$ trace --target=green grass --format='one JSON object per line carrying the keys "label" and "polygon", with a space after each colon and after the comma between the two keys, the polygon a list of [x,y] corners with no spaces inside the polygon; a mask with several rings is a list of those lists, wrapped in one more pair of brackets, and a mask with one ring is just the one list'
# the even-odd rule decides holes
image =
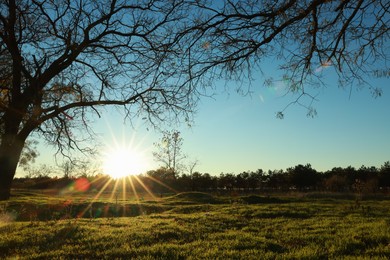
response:
{"label": "green grass", "polygon": [[[129,258],[148,259],[319,259],[335,258],[340,259],[390,259],[390,201],[383,199],[379,201],[362,201],[363,208],[353,208],[353,200],[327,198],[316,199],[310,198],[277,198],[256,196],[230,197],[216,197],[209,194],[189,193],[166,197],[158,200],[134,202],[102,200],[93,203],[93,217],[75,218],[76,212],[82,211],[89,206],[91,201],[77,195],[62,213],[60,205],[69,197],[54,196],[20,192],[18,196],[7,202],[0,203],[0,258],[11,259],[19,258],[36,259],[80,258],[97,259]],[[22,219],[35,212],[41,212],[35,218]],[[99,207],[111,209],[97,214]],[[25,217],[19,212],[25,206]],[[133,206],[135,211],[129,211]]]}

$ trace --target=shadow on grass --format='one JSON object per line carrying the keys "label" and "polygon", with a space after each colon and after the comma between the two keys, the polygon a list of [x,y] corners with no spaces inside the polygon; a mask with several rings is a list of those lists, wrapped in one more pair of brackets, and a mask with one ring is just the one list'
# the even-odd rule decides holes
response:
{"label": "shadow on grass", "polygon": [[208,193],[196,192],[183,192],[170,197],[164,198],[164,202],[171,205],[175,205],[194,204],[219,204],[223,202],[212,195]]}
{"label": "shadow on grass", "polygon": [[100,218],[104,217],[108,218],[115,217],[133,217],[142,215],[146,215],[158,213],[161,213],[172,208],[163,205],[149,204],[121,204],[98,202],[93,203],[72,203],[50,204],[36,204],[32,203],[12,204],[7,206],[7,212],[13,212],[14,220],[17,221],[53,221],[78,218]]}
{"label": "shadow on grass", "polygon": [[286,203],[289,201],[281,199],[280,198],[270,197],[265,197],[254,195],[249,195],[251,196],[242,197],[239,199],[243,202],[247,204],[271,204]]}

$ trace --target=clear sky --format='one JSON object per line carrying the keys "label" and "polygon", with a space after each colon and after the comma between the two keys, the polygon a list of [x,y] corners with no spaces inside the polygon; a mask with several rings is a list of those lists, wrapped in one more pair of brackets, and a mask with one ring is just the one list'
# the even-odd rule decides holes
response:
{"label": "clear sky", "polygon": [[315,169],[324,171],[337,166],[345,167],[350,166],[359,167],[363,164],[367,166],[379,166],[390,159],[390,104],[389,79],[372,80],[384,89],[384,95],[379,98],[373,98],[367,87],[359,90],[339,89],[330,78],[328,87],[323,89],[314,89],[312,93],[317,94],[318,102],[313,103],[319,114],[313,118],[306,117],[306,110],[298,105],[287,108],[284,120],[276,119],[275,113],[285,107],[294,98],[290,96],[283,96],[283,91],[275,86],[271,88],[264,87],[261,80],[253,85],[254,94],[250,97],[243,97],[236,95],[220,95],[214,100],[205,100],[200,106],[195,127],[189,131],[183,131],[186,150],[200,161],[199,171],[212,173],[229,172],[239,173],[245,170],[267,169],[284,169],[300,164],[310,163]]}
{"label": "clear sky", "polygon": [[[200,162],[194,170],[215,175],[222,173],[239,173],[246,170],[269,169],[285,169],[296,165],[309,163],[317,170],[324,171],[337,167],[352,166],[358,168],[362,165],[378,167],[390,159],[390,78],[374,78],[369,82],[384,89],[382,97],[373,98],[368,87],[349,89],[339,89],[331,68],[325,68],[326,83],[328,87],[310,90],[312,94],[317,95],[318,101],[313,104],[319,114],[313,118],[306,117],[306,110],[298,105],[291,106],[286,110],[284,119],[276,119],[275,113],[281,110],[296,97],[285,94],[285,84],[281,80],[270,87],[264,87],[264,79],[258,74],[251,88],[253,94],[245,96],[237,95],[234,89],[238,83],[233,82],[229,83],[229,91],[224,91],[224,86],[217,84],[217,94],[212,98],[203,98],[199,104],[195,119],[195,124],[190,128],[184,125],[170,128],[168,123],[164,128],[180,131],[184,140],[183,149],[192,161],[196,159]],[[150,127],[143,125],[142,120],[135,118],[132,125],[123,123],[122,116],[115,110],[110,110],[100,119],[96,119],[95,128],[101,139],[100,140],[107,147],[101,147],[103,151],[119,145],[130,146],[143,156],[147,162],[149,169],[155,169],[159,165],[153,160],[152,153],[155,149],[153,143],[158,141],[161,135]],[[42,146],[40,148],[40,156],[35,164],[52,163],[54,150]],[[277,79],[270,64],[262,64],[269,69],[264,73]]]}

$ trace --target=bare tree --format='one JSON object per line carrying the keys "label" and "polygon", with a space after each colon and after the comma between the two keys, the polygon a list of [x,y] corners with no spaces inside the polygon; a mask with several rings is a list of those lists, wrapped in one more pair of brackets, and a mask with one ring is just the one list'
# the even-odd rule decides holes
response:
{"label": "bare tree", "polygon": [[63,174],[63,178],[68,179],[72,178],[76,169],[76,165],[69,160],[68,160],[58,165],[58,170]]}
{"label": "bare tree", "polygon": [[182,166],[181,162],[187,157],[182,150],[183,140],[184,139],[180,136],[180,132],[176,131],[164,131],[160,142],[156,143],[155,144],[157,151],[152,154],[157,162],[163,163],[163,167],[172,170],[176,175],[178,171]]}
{"label": "bare tree", "polygon": [[198,159],[194,159],[189,161],[188,162],[186,168],[188,172],[188,173],[191,177],[194,172],[194,169],[198,166],[199,166],[200,163]]}
{"label": "bare tree", "polygon": [[75,173],[76,177],[86,177],[84,178],[95,176],[100,173],[102,172],[100,166],[92,160],[81,160],[76,164],[77,170],[76,168]]}
{"label": "bare tree", "polygon": [[29,167],[27,170],[27,178],[48,178],[53,174],[55,170],[50,166],[46,164],[40,164],[40,165],[32,167]]}
{"label": "bare tree", "polygon": [[99,107],[110,105],[123,107],[129,120],[140,115],[154,123],[179,117],[188,119],[196,101],[193,85],[188,84],[189,78],[182,66],[181,47],[176,36],[178,31],[183,31],[192,18],[187,1],[161,1],[157,0],[129,1],[125,0],[97,1],[73,1],[12,0],[0,2],[0,93],[0,199],[9,199],[10,189],[20,155],[27,138],[33,133],[45,138],[47,142],[58,146],[58,152],[67,156],[72,149],[88,151],[89,146],[82,146],[93,131],[89,126],[91,113],[100,116]]}
{"label": "bare tree", "polygon": [[[323,85],[322,78],[324,69],[332,69],[339,75],[339,86],[352,88],[357,86],[368,85],[373,95],[377,97],[382,95],[382,88],[370,85],[369,79],[373,77],[389,77],[390,73],[388,64],[390,43],[389,38],[390,11],[390,2],[386,0],[336,0],[332,1],[314,0],[289,0],[285,1],[263,0],[245,0],[241,1],[227,0],[221,5],[197,4],[204,11],[197,21],[198,26],[191,29],[194,41],[198,43],[187,52],[189,56],[195,57],[189,66],[197,72],[192,75],[202,74],[206,71],[217,72],[220,76],[239,81],[246,78],[250,78],[252,68],[261,69],[261,62],[268,57],[278,58],[281,62],[282,80],[286,82],[288,91],[297,94],[296,99],[290,104],[299,104],[307,108],[309,117],[317,113],[311,103],[316,99],[309,87]],[[266,76],[265,85],[270,86],[276,80]],[[283,118],[285,109],[277,113],[278,117]]]}
{"label": "bare tree", "polygon": [[[89,151],[88,141],[93,133],[89,123],[93,115],[99,116],[101,106],[116,106],[124,109],[129,120],[141,116],[156,125],[178,118],[189,120],[199,97],[215,78],[222,77],[239,81],[250,77],[252,68],[259,68],[264,57],[275,56],[286,62],[281,68],[285,71],[284,78],[289,80],[288,90],[299,95],[295,102],[301,105],[300,97],[310,95],[306,86],[321,84],[321,73],[319,68],[332,67],[339,75],[341,84],[368,83],[366,75],[388,75],[389,41],[389,0],[336,0],[332,1],[312,0],[297,1],[249,0],[238,1],[229,0],[219,3],[203,0],[112,0],[108,1],[38,0],[0,0],[0,200],[8,199],[16,167],[27,138],[33,134],[45,138],[48,143],[57,145],[59,153],[68,156],[71,150]],[[373,94],[379,97],[382,93],[380,89],[372,87]],[[311,105],[302,104],[307,107],[309,114],[316,114]],[[283,110],[277,116],[283,117]]]}

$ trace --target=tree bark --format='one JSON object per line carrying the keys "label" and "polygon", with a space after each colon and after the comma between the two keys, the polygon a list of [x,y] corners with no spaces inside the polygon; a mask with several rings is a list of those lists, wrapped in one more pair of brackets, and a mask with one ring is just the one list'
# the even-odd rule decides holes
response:
{"label": "tree bark", "polygon": [[21,140],[15,135],[9,135],[5,136],[3,135],[1,140],[2,140],[0,147],[0,200],[9,200],[11,193],[12,182],[15,175],[17,166],[19,161],[22,150],[24,146],[25,140]]}
{"label": "tree bark", "polygon": [[13,176],[12,172],[9,170],[8,172],[4,172],[1,176],[0,174],[0,201],[8,200],[10,198]]}

